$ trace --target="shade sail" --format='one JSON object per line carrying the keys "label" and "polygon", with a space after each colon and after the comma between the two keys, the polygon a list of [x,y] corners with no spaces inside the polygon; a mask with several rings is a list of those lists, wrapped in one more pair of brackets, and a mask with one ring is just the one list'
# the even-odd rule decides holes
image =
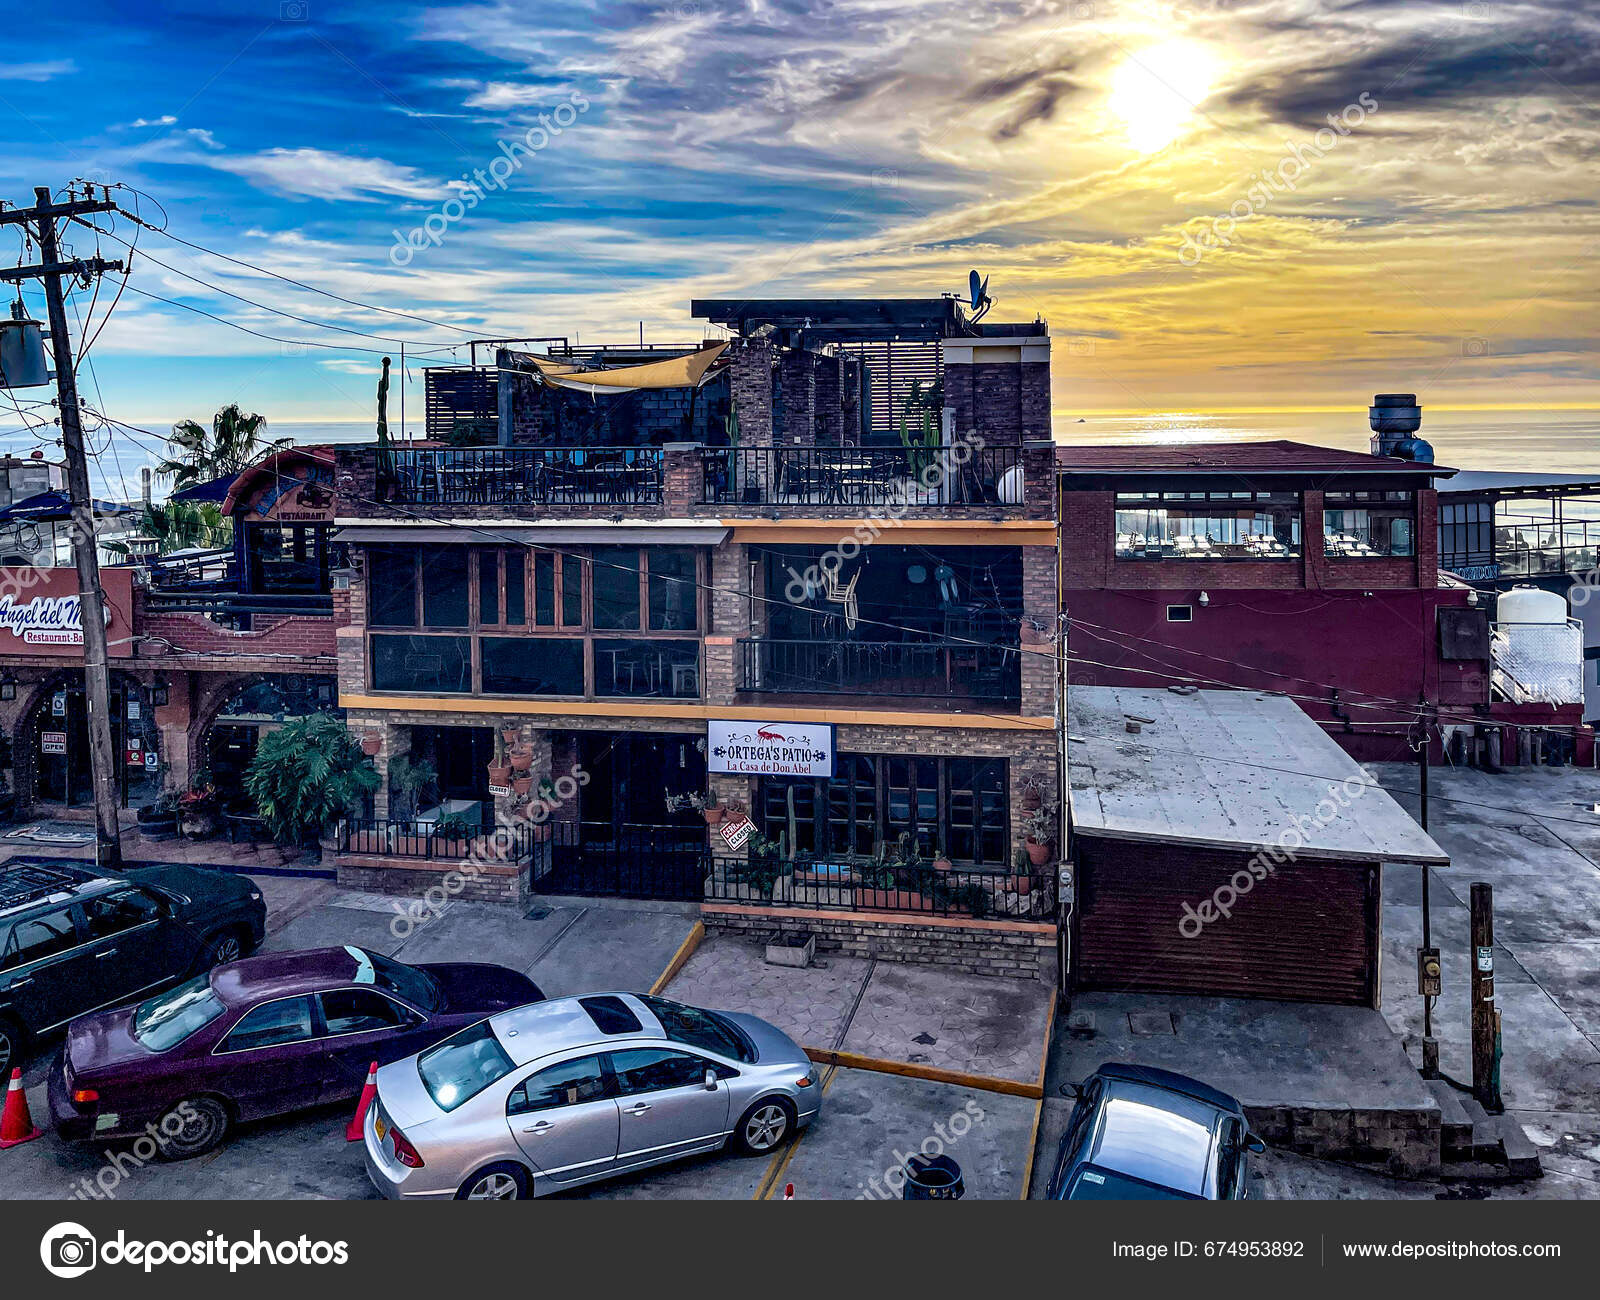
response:
{"label": "shade sail", "polygon": [[526,356],[545,383],[590,394],[622,393],[646,389],[652,390],[700,386],[710,367],[728,346],[727,341],[718,341],[686,354],[664,360],[605,370],[584,370],[573,364],[530,354]]}

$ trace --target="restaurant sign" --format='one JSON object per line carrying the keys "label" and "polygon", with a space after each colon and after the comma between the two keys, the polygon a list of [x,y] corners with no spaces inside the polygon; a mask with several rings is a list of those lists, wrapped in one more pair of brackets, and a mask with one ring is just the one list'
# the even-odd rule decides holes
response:
{"label": "restaurant sign", "polygon": [[731,774],[832,777],[834,764],[834,727],[829,724],[754,723],[710,720],[708,724],[707,751],[709,772]]}
{"label": "restaurant sign", "polygon": [[[16,567],[0,567],[0,652],[82,656],[83,634],[76,570],[66,568],[29,569]],[[132,606],[132,570],[107,567],[101,574],[101,585],[106,597],[105,612],[110,656],[127,658],[133,651],[128,615]]]}

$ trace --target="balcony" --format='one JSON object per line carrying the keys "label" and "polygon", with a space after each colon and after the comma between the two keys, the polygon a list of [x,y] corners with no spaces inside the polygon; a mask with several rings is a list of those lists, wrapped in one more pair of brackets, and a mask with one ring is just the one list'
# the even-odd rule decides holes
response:
{"label": "balcony", "polygon": [[379,454],[379,496],[398,503],[418,505],[649,505],[662,503],[663,455],[660,447],[561,448],[492,446],[439,449],[398,449]]}
{"label": "balcony", "polygon": [[819,695],[930,699],[1016,705],[1021,701],[1019,651],[1012,647],[948,639],[873,642],[750,638],[737,642],[737,690],[757,695]]}
{"label": "balcony", "polygon": [[938,506],[991,507],[1021,505],[1025,495],[1020,446],[977,446],[960,442],[926,447],[885,446],[737,447],[704,449],[701,453],[703,502],[716,505],[798,505],[859,507],[865,509]]}

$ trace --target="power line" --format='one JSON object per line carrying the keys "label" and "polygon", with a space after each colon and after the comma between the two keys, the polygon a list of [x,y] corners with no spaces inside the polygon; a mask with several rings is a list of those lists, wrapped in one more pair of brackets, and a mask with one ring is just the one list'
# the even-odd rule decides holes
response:
{"label": "power line", "polygon": [[240,324],[186,303],[165,297],[129,284],[125,286],[137,294],[203,316],[215,322],[268,341],[286,345],[304,347],[315,347],[345,352],[359,352],[371,355],[387,355],[390,350],[369,348],[351,344],[332,344],[302,339],[294,339],[268,334]]}

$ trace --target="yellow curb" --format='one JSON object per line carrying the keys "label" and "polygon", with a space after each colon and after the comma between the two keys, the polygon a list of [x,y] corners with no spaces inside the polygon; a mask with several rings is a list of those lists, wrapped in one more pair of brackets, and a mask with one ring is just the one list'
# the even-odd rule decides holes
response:
{"label": "yellow curb", "polygon": [[[783,1175],[793,1158],[806,1133],[802,1130],[797,1132],[787,1148],[775,1154],[773,1161],[752,1199],[757,1200],[771,1199]],[[829,1068],[824,1074],[819,1085],[824,1096],[836,1072],[835,1068]]]}
{"label": "yellow curb", "polygon": [[1042,1085],[927,1066],[864,1056],[852,1053],[806,1047],[808,1058],[819,1064],[870,1071],[968,1087],[985,1091],[1034,1099],[1043,1097]]}
{"label": "yellow curb", "polygon": [[1038,1078],[1039,1094],[1026,1151],[1021,1189],[1018,1200],[1027,1200],[1030,1194],[1033,1170],[1037,1154],[1037,1145],[1042,1119],[1044,1096],[1044,1084],[1048,1067],[1049,1053],[1059,990],[1052,989],[1047,1018],[1046,1034]]}
{"label": "yellow curb", "polygon": [[694,953],[702,941],[706,932],[703,922],[697,921],[664,970],[648,991],[652,995],[660,994]]}

